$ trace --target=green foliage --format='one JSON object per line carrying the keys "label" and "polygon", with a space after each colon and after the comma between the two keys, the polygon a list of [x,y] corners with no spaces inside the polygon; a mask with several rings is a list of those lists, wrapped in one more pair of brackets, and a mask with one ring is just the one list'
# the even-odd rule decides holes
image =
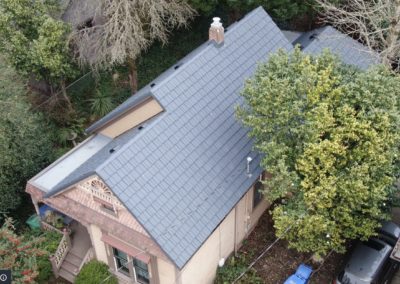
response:
{"label": "green foliage", "polygon": [[[115,276],[109,272],[107,264],[96,260],[92,260],[83,266],[83,267],[77,276],[75,280],[75,284],[96,284],[100,283],[109,284],[117,284],[118,282]],[[106,282],[104,280],[107,278]]]}
{"label": "green foliage", "polygon": [[25,234],[25,238],[29,239],[33,237],[34,239],[39,237],[43,239],[43,241],[39,243],[38,248],[43,251],[42,255],[36,257],[36,261],[39,273],[36,279],[37,283],[48,283],[48,280],[53,276],[53,272],[51,263],[49,259],[50,255],[55,253],[60,242],[62,237],[60,233],[52,231],[29,231]]}
{"label": "green foliage", "polygon": [[40,0],[36,1],[26,0],[5,0],[0,2],[0,51],[4,53],[9,61],[17,71],[25,75],[34,75],[36,79],[45,81],[51,84],[59,85],[63,81],[76,75],[70,57],[66,39],[69,32],[69,27],[63,22],[52,18],[49,14],[54,8],[54,1],[50,1]]}
{"label": "green foliage", "polygon": [[191,6],[198,11],[206,15],[210,15],[215,9],[218,4],[218,0],[190,0],[188,1]]}
{"label": "green foliage", "polygon": [[300,0],[225,0],[208,0],[204,1],[200,0],[190,0],[189,2],[192,7],[201,13],[206,15],[210,15],[216,11],[218,7],[221,7],[231,11],[235,11],[244,14],[259,6],[263,6],[272,18],[279,23],[286,23],[310,13],[313,11],[312,2]]}
{"label": "green foliage", "polygon": [[89,101],[91,105],[91,110],[94,115],[102,117],[103,116],[109,112],[115,107],[111,96],[103,93],[99,90],[97,90],[95,96],[89,100]]}
{"label": "green foliage", "polygon": [[[381,219],[386,218],[394,190],[394,181],[399,175],[399,160],[398,153],[400,145],[399,119],[400,93],[400,78],[383,68],[377,68],[362,72],[342,65],[339,60],[327,52],[316,58],[304,55],[297,48],[291,55],[281,51],[271,57],[267,63],[260,65],[254,77],[247,82],[243,94],[248,107],[238,109],[238,115],[245,125],[251,128],[251,136],[255,138],[257,149],[265,154],[261,164],[273,177],[266,182],[268,189],[265,194],[270,201],[282,200],[273,211],[273,217],[277,234],[288,240],[290,245],[300,251],[307,251],[323,254],[332,249],[340,252],[344,250],[346,240],[359,238],[366,239],[374,233]],[[286,233],[287,228],[292,228]]]}
{"label": "green foliage", "polygon": [[274,20],[280,23],[288,22],[296,18],[301,17],[307,14],[309,15],[313,13],[312,1],[296,0],[267,0],[262,4]]}
{"label": "green foliage", "polygon": [[31,236],[28,241],[26,237],[17,235],[16,233],[11,219],[6,219],[0,230],[0,267],[4,269],[11,269],[12,271],[13,283],[36,283],[36,279],[38,275],[38,268],[36,258],[45,254],[45,252],[38,248],[39,245],[44,239],[33,236]]}
{"label": "green foliage", "polygon": [[[231,257],[223,267],[218,267],[217,272],[216,278],[214,282],[216,284],[226,284],[231,283],[242,273],[247,269],[248,265],[248,261],[244,255],[240,255],[239,257]],[[255,269],[251,269],[236,283],[243,283],[262,284],[263,282],[261,278],[257,275]]]}
{"label": "green foliage", "polygon": [[0,164],[0,212],[7,212],[18,207],[27,181],[30,178],[53,159],[51,139],[47,133],[48,128],[42,116],[32,113],[24,99],[25,87],[12,69],[6,66],[4,60],[0,60]]}

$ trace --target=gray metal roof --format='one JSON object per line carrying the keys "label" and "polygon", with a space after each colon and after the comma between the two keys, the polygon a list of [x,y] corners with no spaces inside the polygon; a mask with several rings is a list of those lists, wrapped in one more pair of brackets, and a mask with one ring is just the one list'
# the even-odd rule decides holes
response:
{"label": "gray metal roof", "polygon": [[[162,105],[165,111],[147,122],[143,130],[133,129],[109,142],[58,183],[46,196],[52,195],[92,174],[100,176],[177,266],[182,268],[255,181],[262,170],[259,164],[261,156],[253,151],[253,141],[247,137],[248,131],[235,119],[234,108],[244,102],[239,94],[246,78],[251,76],[258,62],[267,60],[269,54],[281,48],[292,50],[292,45],[262,8],[258,8],[227,29],[224,44],[219,46],[212,42],[206,42],[110,113],[88,128],[86,132],[93,132],[122,114],[147,97],[152,96]],[[362,67],[372,62],[361,54],[356,56],[343,48],[359,44],[350,38],[339,40],[324,35],[339,35],[333,28],[327,27],[303,35],[295,40],[302,44],[306,52],[319,53],[324,47],[329,47],[343,57],[344,62]],[[246,174],[246,159],[249,155],[253,160],[251,164],[251,178]],[[322,35],[327,43],[322,42]]]}
{"label": "gray metal roof", "polygon": [[[234,108],[243,101],[239,94],[243,86],[245,78],[249,77],[255,69],[257,62],[266,60],[269,53],[282,48],[289,50],[293,48],[275,24],[262,8],[258,8],[249,14],[226,32],[224,45],[218,47],[210,41],[197,52],[193,53],[180,68],[164,76],[152,89],[152,93],[164,107],[165,111],[155,123],[151,124],[119,150],[96,170],[101,177],[179,268],[182,268],[255,181],[262,170],[259,166],[261,156],[252,150],[252,142],[247,135],[248,131],[235,119]],[[253,159],[251,170],[253,174],[250,179],[246,173],[246,159],[250,155]]]}
{"label": "gray metal roof", "polygon": [[372,54],[365,46],[348,36],[341,33],[331,26],[326,26],[305,33],[294,41],[293,44],[300,44],[304,52],[314,54],[320,54],[324,49],[328,49],[333,53],[338,55],[344,63],[356,66],[362,69],[366,69],[370,66],[378,63],[378,59],[376,55]]}

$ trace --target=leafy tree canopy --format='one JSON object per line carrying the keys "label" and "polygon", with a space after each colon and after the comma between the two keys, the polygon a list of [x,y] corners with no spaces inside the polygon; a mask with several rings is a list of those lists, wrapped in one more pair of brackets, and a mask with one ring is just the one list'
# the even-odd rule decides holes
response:
{"label": "leafy tree canopy", "polygon": [[43,117],[30,111],[29,106],[24,97],[26,87],[22,84],[12,68],[5,66],[4,58],[0,56],[0,197],[0,212],[6,212],[17,208],[20,202],[27,180],[35,174],[53,159],[51,138],[46,130],[47,126]]}
{"label": "leafy tree canopy", "polygon": [[267,188],[265,194],[270,201],[279,201],[272,213],[277,234],[288,240],[290,245],[300,251],[307,251],[323,254],[332,249],[339,252],[344,251],[346,239],[365,239],[374,233],[380,221],[386,217],[394,190],[394,181],[399,175],[399,156],[400,137],[399,126],[400,78],[382,67],[376,68],[363,72],[341,64],[339,59],[326,52],[315,58],[303,54],[297,48],[292,54],[281,51],[270,57],[268,62],[260,65],[254,77],[246,83],[243,95],[247,106],[238,108],[238,115],[245,125],[251,128],[250,135],[255,138],[255,147],[265,155],[261,165],[273,176],[266,182]]}
{"label": "leafy tree canopy", "polygon": [[41,0],[36,1],[26,0],[2,0],[0,3],[0,51],[7,56],[9,61],[15,68],[19,72],[25,75],[34,75],[36,79],[43,80],[56,86],[62,82],[76,75],[73,66],[69,52],[66,39],[69,32],[69,27],[64,22],[54,19],[50,15],[56,8],[55,1]]}

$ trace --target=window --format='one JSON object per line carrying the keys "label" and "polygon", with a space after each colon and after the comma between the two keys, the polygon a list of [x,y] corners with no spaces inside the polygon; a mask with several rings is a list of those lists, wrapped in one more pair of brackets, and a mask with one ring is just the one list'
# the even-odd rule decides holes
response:
{"label": "window", "polygon": [[128,258],[127,254],[115,248],[113,248],[113,253],[116,266],[116,269],[124,274],[128,275],[129,276],[130,274],[128,262]]}
{"label": "window", "polygon": [[137,259],[133,258],[133,265],[135,272],[136,277],[138,282],[141,283],[150,283],[149,276],[148,268],[147,264]]}
{"label": "window", "polygon": [[264,186],[262,182],[265,178],[265,173],[263,173],[259,176],[259,180],[254,184],[253,199],[253,211],[261,201],[263,198],[263,196],[262,191],[264,190]]}
{"label": "window", "polygon": [[99,198],[95,196],[93,196],[93,200],[99,203],[99,207],[102,211],[112,215],[116,217],[118,216],[116,209],[112,204]]}
{"label": "window", "polygon": [[113,252],[116,268],[120,272],[128,276],[133,277],[136,282],[145,284],[149,284],[150,282],[148,267],[147,263],[135,258],[128,255],[124,252],[113,247]]}

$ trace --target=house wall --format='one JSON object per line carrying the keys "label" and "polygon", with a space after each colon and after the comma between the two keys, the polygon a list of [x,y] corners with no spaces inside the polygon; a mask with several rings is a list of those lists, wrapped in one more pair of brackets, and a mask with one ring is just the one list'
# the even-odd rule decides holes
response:
{"label": "house wall", "polygon": [[154,99],[149,99],[144,102],[117,120],[100,130],[100,133],[104,135],[112,138],[116,137],[149,119],[154,116],[161,112],[163,109],[159,103]]}
{"label": "house wall", "polygon": [[158,273],[159,279],[159,283],[164,284],[164,283],[167,284],[169,283],[174,284],[176,278],[175,267],[171,262],[158,258],[157,261]]}
{"label": "house wall", "polygon": [[[219,260],[222,258],[226,259],[237,249],[241,246],[242,242],[250,233],[265,210],[269,207],[269,203],[263,199],[254,209],[253,206],[253,189],[250,189],[231,211],[219,226],[215,230],[196,253],[178,274],[176,283],[185,284],[204,284],[213,283],[218,265]],[[173,267],[163,266],[163,275],[173,275],[174,272]],[[174,283],[169,277],[160,277],[160,284],[169,284]],[[161,266],[159,264],[159,272]]]}

